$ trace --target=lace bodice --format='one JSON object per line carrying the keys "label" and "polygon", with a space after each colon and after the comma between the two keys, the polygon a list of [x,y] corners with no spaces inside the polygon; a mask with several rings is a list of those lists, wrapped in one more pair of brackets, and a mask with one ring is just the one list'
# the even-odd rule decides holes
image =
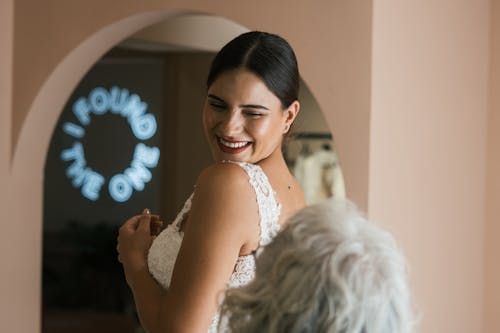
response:
{"label": "lace bodice", "polygon": [[[156,281],[166,289],[170,286],[173,268],[183,239],[183,232],[179,230],[179,225],[190,210],[193,193],[186,201],[182,209],[174,220],[174,222],[161,232],[154,241],[149,251],[148,258],[148,264],[149,270]],[[250,163],[226,161],[238,165],[245,170],[249,178],[249,182],[254,189],[259,210],[260,222],[259,220],[260,230],[259,248],[256,253],[257,257],[261,252],[263,247],[272,241],[279,231],[280,227],[278,222],[281,210],[281,206],[277,201],[273,190],[267,177],[260,166]],[[237,287],[245,285],[253,279],[255,272],[255,256],[252,254],[238,257],[234,270],[228,282],[228,287]],[[210,327],[209,332],[217,332],[218,312],[213,319]]]}

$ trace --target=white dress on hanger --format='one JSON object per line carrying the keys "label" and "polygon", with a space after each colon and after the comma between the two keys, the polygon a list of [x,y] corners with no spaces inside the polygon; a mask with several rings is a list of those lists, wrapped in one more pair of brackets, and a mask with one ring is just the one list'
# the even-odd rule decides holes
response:
{"label": "white dress on hanger", "polygon": [[[256,253],[238,257],[234,270],[228,282],[228,288],[237,287],[245,285],[252,280],[255,274],[255,256],[260,254],[264,246],[270,243],[280,230],[279,219],[281,207],[277,200],[267,177],[260,166],[249,163],[226,161],[238,165],[245,170],[249,177],[249,181],[255,192],[259,211],[260,219],[259,223],[260,231],[259,247]],[[183,232],[179,230],[179,225],[191,208],[191,202],[194,192],[186,201],[183,208],[172,223],[159,234],[153,242],[148,253],[148,265],[150,273],[161,286],[167,290],[170,285],[173,269],[183,238]],[[217,328],[219,320],[219,310],[212,320],[208,333],[217,332]]]}
{"label": "white dress on hanger", "polygon": [[308,205],[317,203],[326,198],[333,196],[343,198],[345,197],[345,192],[343,176],[336,153],[331,150],[321,149],[306,157],[298,156],[294,170],[294,174],[301,185]]}

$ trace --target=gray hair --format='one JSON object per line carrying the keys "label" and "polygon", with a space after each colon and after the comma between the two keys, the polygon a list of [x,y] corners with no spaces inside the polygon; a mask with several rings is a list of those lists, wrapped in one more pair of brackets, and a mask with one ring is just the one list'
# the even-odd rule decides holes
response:
{"label": "gray hair", "polygon": [[412,331],[413,323],[405,261],[392,236],[363,217],[352,203],[346,200],[330,199],[302,210],[295,215],[284,229],[257,259],[256,277],[252,282],[241,288],[227,290],[221,309],[221,315],[230,332],[284,332],[295,333],[302,332],[363,333],[406,333]]}

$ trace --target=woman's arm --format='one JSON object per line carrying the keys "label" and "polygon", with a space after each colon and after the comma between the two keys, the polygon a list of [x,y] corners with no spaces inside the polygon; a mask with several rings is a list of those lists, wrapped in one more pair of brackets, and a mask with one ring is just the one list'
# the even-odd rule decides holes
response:
{"label": "woman's arm", "polygon": [[[238,166],[230,164],[218,164],[204,170],[199,177],[189,216],[184,227],[184,238],[175,265],[169,290],[162,292],[150,276],[144,263],[144,269],[129,270],[126,274],[133,291],[141,321],[149,333],[166,332],[206,332],[217,309],[220,297],[228,282],[241,249],[248,244],[258,244],[259,230],[259,214],[255,194],[244,171]],[[137,221],[137,232],[147,235],[149,230],[146,217]]]}

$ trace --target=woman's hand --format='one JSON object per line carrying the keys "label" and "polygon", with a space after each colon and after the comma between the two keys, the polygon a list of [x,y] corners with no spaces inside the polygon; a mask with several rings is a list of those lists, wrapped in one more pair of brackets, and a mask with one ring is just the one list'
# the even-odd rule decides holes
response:
{"label": "woman's hand", "polygon": [[128,284],[130,285],[133,278],[133,274],[142,270],[147,269],[147,254],[152,242],[156,236],[157,231],[161,222],[158,215],[151,215],[148,209],[145,209],[142,215],[138,215],[131,218],[122,225],[119,230],[117,249],[119,255],[118,260],[123,264],[126,277]]}

